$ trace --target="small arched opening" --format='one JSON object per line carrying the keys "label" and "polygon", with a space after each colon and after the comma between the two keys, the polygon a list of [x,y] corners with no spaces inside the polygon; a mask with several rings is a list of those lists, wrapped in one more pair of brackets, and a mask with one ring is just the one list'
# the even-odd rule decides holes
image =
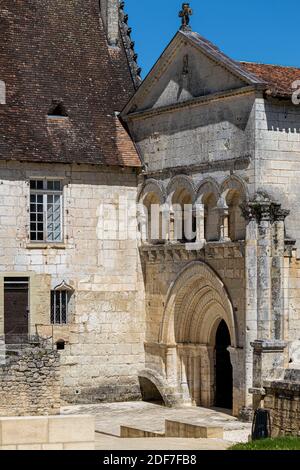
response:
{"label": "small arched opening", "polygon": [[245,240],[246,232],[246,222],[242,214],[241,205],[244,199],[238,190],[229,190],[226,197],[226,203],[228,207],[229,221],[229,238],[233,241]]}
{"label": "small arched opening", "polygon": [[205,237],[206,241],[218,241],[220,236],[219,227],[219,214],[217,210],[217,199],[215,193],[208,193],[203,196],[204,212],[204,229]]}
{"label": "small arched opening", "polygon": [[147,232],[146,234],[148,243],[160,243],[164,240],[163,233],[163,224],[162,217],[161,202],[157,194],[153,193],[148,193],[145,197],[143,201],[144,206],[147,214]]}
{"label": "small arched opening", "polygon": [[232,409],[233,401],[233,373],[228,348],[231,344],[230,332],[225,321],[221,320],[216,331],[215,344],[215,401],[214,406],[227,409]]}
{"label": "small arched opening", "polygon": [[145,377],[139,377],[139,381],[142,398],[143,401],[148,402],[149,402],[160,405],[165,405],[163,398],[157,387],[152,381]]}
{"label": "small arched opening", "polygon": [[184,187],[179,187],[174,193],[172,199],[172,205],[174,216],[174,232],[175,240],[184,243],[190,243],[195,241],[196,237],[196,219],[195,215],[193,211],[193,203],[194,195]]}

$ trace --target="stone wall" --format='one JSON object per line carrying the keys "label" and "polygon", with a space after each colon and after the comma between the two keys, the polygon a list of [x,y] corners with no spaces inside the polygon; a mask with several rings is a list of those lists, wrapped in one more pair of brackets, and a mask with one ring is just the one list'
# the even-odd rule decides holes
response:
{"label": "stone wall", "polygon": [[282,102],[270,99],[257,98],[255,104],[255,177],[257,189],[263,188],[290,210],[290,216],[286,219],[287,227],[287,235],[297,240],[298,249],[299,247],[300,214],[299,207],[299,183],[300,167],[299,163],[300,145],[300,107],[288,102],[283,105]]}
{"label": "stone wall", "polygon": [[[3,334],[4,320],[3,289],[3,278],[11,276],[29,276],[30,296],[30,334],[35,334],[37,329],[39,335],[65,341],[65,349],[60,351],[62,395],[72,402],[133,399],[141,398],[137,372],[144,368],[144,338],[145,334],[144,291],[138,249],[135,203],[137,194],[136,172],[130,169],[122,171],[109,168],[99,168],[88,165],[36,164],[7,163],[1,163],[0,211],[0,334]],[[60,244],[29,243],[29,179],[35,177],[60,178],[63,182],[64,241]],[[68,325],[50,325],[50,290],[59,285],[64,281],[74,289]]]}
{"label": "stone wall", "polygon": [[[254,141],[254,96],[238,96],[222,101],[207,102],[195,107],[186,107],[148,117],[147,119],[137,118],[130,121],[130,130],[137,144],[149,172],[157,172],[169,168],[189,166],[191,171],[198,165],[203,165],[204,172],[212,171],[213,175],[221,168],[223,177],[226,169],[226,163],[245,156],[253,155]],[[252,165],[247,172],[253,182]]]}
{"label": "stone wall", "polygon": [[264,402],[264,407],[269,410],[271,415],[272,437],[275,437],[285,435],[300,436],[300,381],[295,381],[284,379],[285,380],[273,381],[266,381],[264,384],[265,393]]}
{"label": "stone wall", "polygon": [[59,354],[51,349],[46,349],[42,347],[29,347],[19,352],[19,356],[7,356],[5,363],[0,365],[0,416],[52,415],[59,414],[60,410],[60,397]]}

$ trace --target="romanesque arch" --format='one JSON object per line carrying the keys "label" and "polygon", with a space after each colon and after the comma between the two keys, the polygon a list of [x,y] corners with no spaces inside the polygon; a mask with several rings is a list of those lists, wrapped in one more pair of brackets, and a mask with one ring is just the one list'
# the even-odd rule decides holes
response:
{"label": "romanesque arch", "polygon": [[143,203],[145,198],[149,195],[152,194],[156,196],[160,203],[160,204],[164,204],[164,203],[166,199],[166,193],[164,188],[162,184],[158,181],[152,178],[150,178],[145,182],[138,194],[137,202],[139,203]]}
{"label": "romanesque arch", "polygon": [[177,176],[173,177],[169,183],[167,188],[168,200],[172,203],[171,198],[172,200],[173,195],[177,193],[184,192],[190,195],[192,202],[193,203],[195,199],[196,192],[195,191],[195,187],[192,178],[186,175],[175,175]]}
{"label": "romanesque arch", "polygon": [[220,236],[220,226],[219,213],[215,210],[217,206],[220,196],[220,189],[218,184],[212,177],[208,177],[201,181],[197,189],[196,204],[202,206],[203,210],[204,218],[203,222],[204,228],[204,237],[206,241],[215,241],[219,240]]}
{"label": "romanesque arch", "polygon": [[141,189],[138,195],[137,214],[138,223],[142,241],[144,242],[155,243],[163,241],[166,237],[166,233],[167,227],[165,227],[163,214],[166,200],[166,194],[163,185],[158,181],[152,178],[147,180]]}
{"label": "romanesque arch", "polygon": [[233,241],[244,240],[246,235],[246,222],[243,216],[242,212],[241,207],[245,202],[248,198],[248,194],[247,187],[245,183],[242,179],[235,175],[231,175],[230,177],[226,178],[223,182],[221,186],[221,190],[222,198],[227,208],[228,220],[228,234],[229,238]]}
{"label": "romanesque arch", "polygon": [[[233,307],[226,289],[222,281],[213,270],[212,268],[202,261],[197,261],[189,264],[181,271],[169,289],[160,332],[160,342],[167,344],[173,344],[178,340],[203,342],[209,344],[211,340],[209,334],[212,330],[214,324],[218,319],[224,319],[228,326],[231,338],[232,346],[236,347],[237,343],[236,320],[235,322]],[[203,327],[206,332],[200,331]],[[197,339],[197,331],[200,335]],[[209,315],[214,309],[214,313]]]}
{"label": "romanesque arch", "polygon": [[219,199],[221,192],[218,184],[214,178],[210,177],[209,177],[202,180],[201,181],[198,185],[197,190],[197,194],[196,198],[198,203],[203,203],[205,197],[209,195],[209,194],[213,194],[217,200]]}
{"label": "romanesque arch", "polygon": [[[222,281],[212,268],[202,261],[196,261],[187,265],[179,274],[169,289],[158,342],[166,347],[166,372],[168,384],[181,394],[183,401],[190,402],[203,406],[213,406],[215,398],[215,349],[216,335],[221,322],[225,322],[230,336],[230,349],[235,351],[237,347],[237,326],[233,307],[228,293]],[[229,384],[233,390],[233,383]]]}

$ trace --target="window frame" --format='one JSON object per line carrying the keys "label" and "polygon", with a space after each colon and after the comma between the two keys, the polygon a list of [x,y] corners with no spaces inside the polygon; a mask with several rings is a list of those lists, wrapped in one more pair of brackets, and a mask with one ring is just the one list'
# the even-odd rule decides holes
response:
{"label": "window frame", "polygon": [[[58,326],[64,326],[69,324],[69,314],[70,316],[69,308],[69,304],[71,300],[72,292],[68,289],[52,289],[50,295],[50,321],[51,325]],[[57,316],[56,305],[57,307],[56,299],[58,293],[60,299],[59,316],[59,321],[57,321]],[[62,297],[63,293],[65,296],[65,321],[63,321]],[[53,303],[51,302],[53,298]]]}
{"label": "window frame", "polygon": [[[35,244],[64,244],[64,187],[62,178],[44,177],[31,177],[29,180],[29,242]],[[48,196],[54,196],[59,194],[60,212],[60,240],[52,240],[48,239],[47,217],[48,215]],[[41,240],[38,239],[39,230],[31,231],[31,224],[34,223],[39,224],[37,219],[35,223],[31,219],[31,214],[37,214],[40,212],[31,212],[31,204],[39,204],[36,202],[31,202],[31,195],[42,196],[43,200],[42,204],[43,206],[43,239]],[[48,189],[48,182],[60,182],[60,190]],[[31,187],[32,182],[42,181],[43,185],[43,189],[35,189]],[[36,241],[32,237],[32,232],[36,233]]]}

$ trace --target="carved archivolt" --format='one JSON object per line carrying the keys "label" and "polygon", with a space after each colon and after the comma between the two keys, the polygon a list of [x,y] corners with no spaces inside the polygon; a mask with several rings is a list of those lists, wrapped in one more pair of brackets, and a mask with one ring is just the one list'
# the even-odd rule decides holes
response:
{"label": "carved archivolt", "polygon": [[240,197],[241,202],[242,202],[248,199],[248,189],[246,184],[243,179],[235,175],[232,175],[224,180],[221,185],[220,191],[224,198],[226,199],[227,195],[230,191],[234,191],[238,193]]}
{"label": "carved archivolt", "polygon": [[162,183],[159,181],[151,178],[151,179],[146,180],[146,181],[142,187],[138,195],[138,201],[139,203],[143,203],[145,198],[150,194],[155,194],[160,202],[160,204],[164,204],[166,199],[166,192],[164,187]]}
{"label": "carved archivolt", "polygon": [[214,271],[206,263],[199,261],[191,263],[182,270],[170,287],[168,294],[160,332],[160,342],[167,344],[184,343],[190,343],[213,344],[214,335],[220,320],[223,319],[226,323],[230,332],[231,338],[231,345],[236,348],[237,342],[237,338],[236,323],[233,308],[229,296],[223,283]]}
{"label": "carved archivolt", "polygon": [[200,204],[203,204],[205,196],[211,195],[212,194],[214,195],[216,200],[218,200],[219,199],[221,194],[220,189],[218,184],[213,178],[209,177],[210,178],[206,178],[200,182],[197,188],[196,202]]}
{"label": "carved archivolt", "polygon": [[172,201],[172,196],[177,192],[181,190],[185,190],[191,197],[192,203],[194,203],[196,194],[195,186],[193,182],[192,178],[186,175],[178,175],[174,177],[173,177],[169,183],[167,187],[168,200],[171,205]]}

